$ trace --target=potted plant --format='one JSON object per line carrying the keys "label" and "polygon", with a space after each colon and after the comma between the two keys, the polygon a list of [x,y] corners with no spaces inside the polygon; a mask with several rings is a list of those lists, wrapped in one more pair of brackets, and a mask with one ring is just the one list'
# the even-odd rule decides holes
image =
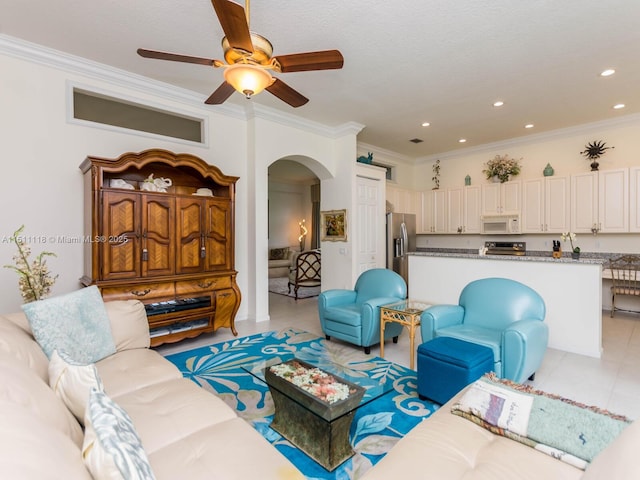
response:
{"label": "potted plant", "polygon": [[574,246],[573,242],[576,238],[576,234],[571,232],[561,233],[561,238],[563,242],[567,242],[567,238],[570,242],[570,243],[572,250],[571,255],[573,259],[579,259],[581,250],[579,246]]}
{"label": "potted plant", "polygon": [[439,181],[440,173],[440,167],[441,169],[440,163],[440,159],[437,159],[432,168],[434,175],[432,178],[432,182],[433,180],[435,184],[434,190],[439,189],[440,179]]}
{"label": "potted plant", "polygon": [[46,257],[51,256],[56,257],[54,253],[46,251],[41,252],[34,260],[30,260],[31,249],[26,242],[26,238],[23,234],[24,228],[23,224],[9,239],[11,242],[16,244],[18,252],[13,258],[15,265],[6,265],[3,267],[11,269],[17,272],[19,276],[18,285],[24,302],[28,303],[46,298],[48,296],[53,285],[58,276],[52,276],[46,263]]}
{"label": "potted plant", "polygon": [[502,183],[503,183],[509,180],[510,176],[515,176],[519,174],[521,170],[519,160],[511,158],[505,154],[504,156],[497,155],[492,159],[485,163],[486,167],[483,171],[487,179],[493,179]]}

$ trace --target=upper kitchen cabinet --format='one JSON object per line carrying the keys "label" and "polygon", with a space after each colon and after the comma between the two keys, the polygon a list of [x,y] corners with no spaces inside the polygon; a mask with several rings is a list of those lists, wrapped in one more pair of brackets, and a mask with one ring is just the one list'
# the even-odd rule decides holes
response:
{"label": "upper kitchen cabinet", "polygon": [[631,167],[629,173],[629,220],[629,232],[640,232],[640,167]]}
{"label": "upper kitchen cabinet", "polygon": [[386,200],[393,206],[392,211],[399,213],[410,213],[417,214],[418,193],[414,191],[395,186],[386,185]]}
{"label": "upper kitchen cabinet", "polygon": [[520,213],[521,201],[520,195],[521,189],[521,181],[511,181],[503,183],[490,183],[481,185],[482,215],[494,215]]}
{"label": "upper kitchen cabinet", "polygon": [[629,232],[629,168],[619,169],[579,174],[571,176],[571,231],[578,233],[622,233]]}
{"label": "upper kitchen cabinet", "polygon": [[419,197],[421,198],[419,219],[418,220],[417,233],[435,233],[442,234],[447,233],[447,191],[438,189],[421,192]]}
{"label": "upper kitchen cabinet", "polygon": [[467,186],[447,189],[447,233],[459,233],[476,234],[480,233],[480,200],[481,194],[479,186]]}
{"label": "upper kitchen cabinet", "polygon": [[523,233],[561,233],[569,231],[571,210],[570,205],[570,176],[553,176],[522,181],[522,215],[521,220]]}

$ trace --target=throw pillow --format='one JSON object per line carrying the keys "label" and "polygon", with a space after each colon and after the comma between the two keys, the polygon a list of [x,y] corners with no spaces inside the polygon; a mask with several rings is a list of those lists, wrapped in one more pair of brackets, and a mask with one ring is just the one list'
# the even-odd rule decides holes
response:
{"label": "throw pillow", "polygon": [[96,368],[94,364],[82,365],[75,363],[62,352],[55,350],[52,355],[49,364],[49,382],[51,387],[56,394],[65,404],[82,425],[84,424],[85,412],[91,389],[94,388],[99,391],[103,391],[103,385]]}
{"label": "throw pillow", "polygon": [[115,479],[134,480],[151,480],[155,479],[140,439],[128,414],[104,393],[92,388],[85,417],[85,436],[83,446],[83,457],[86,465],[95,480],[111,480]]}
{"label": "throw pillow", "polygon": [[269,259],[270,260],[282,260],[287,258],[289,251],[289,247],[285,247],[283,248],[275,248],[270,250]]}
{"label": "throw pillow", "polygon": [[68,294],[24,304],[22,308],[28,319],[34,337],[45,353],[50,359],[54,350],[63,350],[76,362],[83,364],[93,363],[112,354],[116,351],[109,320],[100,292],[96,286],[91,286]]}

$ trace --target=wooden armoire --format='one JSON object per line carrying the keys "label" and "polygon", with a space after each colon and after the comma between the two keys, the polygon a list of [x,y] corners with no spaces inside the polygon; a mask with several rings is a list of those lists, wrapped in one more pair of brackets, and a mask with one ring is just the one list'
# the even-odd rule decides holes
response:
{"label": "wooden armoire", "polygon": [[[218,168],[193,155],[177,154],[165,150],[153,149],[137,153],[126,153],[115,159],[87,157],[80,166],[85,178],[85,273],[81,280],[84,285],[97,284],[105,300],[138,299],[144,303],[149,321],[152,347],[228,327],[237,336],[234,321],[241,299],[234,268],[234,206],[236,177],[224,175]],[[169,179],[172,185],[159,191],[148,191],[149,185],[142,186],[151,174],[153,179]]]}

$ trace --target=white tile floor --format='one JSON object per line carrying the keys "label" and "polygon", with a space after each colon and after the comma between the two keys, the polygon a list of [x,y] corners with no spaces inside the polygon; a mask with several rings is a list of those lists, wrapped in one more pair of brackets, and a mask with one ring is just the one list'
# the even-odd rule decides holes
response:
{"label": "white tile floor", "polygon": [[[587,404],[598,406],[634,419],[640,417],[640,315],[617,312],[615,318],[611,319],[608,312],[603,312],[603,354],[600,359],[549,349],[533,383],[535,387],[550,392]],[[294,327],[323,336],[319,323],[317,309],[317,298],[295,300],[285,296],[270,293],[270,322],[238,321],[236,327],[240,336],[290,327]],[[158,348],[161,353],[169,354],[231,339],[233,335],[227,328],[219,331],[175,344],[165,345]],[[397,345],[389,342],[385,346],[385,358],[405,366],[409,367],[409,338],[405,330]],[[379,346],[372,347],[371,355],[379,355]],[[419,333],[416,339],[416,346],[420,343]]]}

